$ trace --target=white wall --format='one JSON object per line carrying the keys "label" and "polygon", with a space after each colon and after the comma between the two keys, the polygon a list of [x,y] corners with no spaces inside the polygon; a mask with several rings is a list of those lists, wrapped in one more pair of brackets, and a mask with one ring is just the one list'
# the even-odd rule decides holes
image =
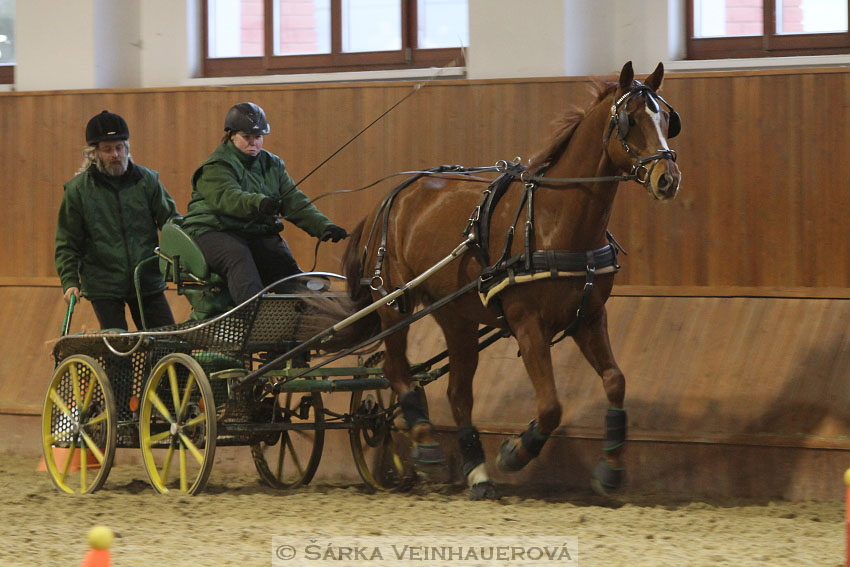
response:
{"label": "white wall", "polygon": [[[258,79],[198,79],[201,54],[199,23],[202,0],[19,0],[16,4],[16,90],[161,87],[201,84],[227,84],[241,82],[273,82],[409,78],[417,72],[266,77]],[[617,72],[625,61],[632,60],[638,73],[650,73],[659,61],[668,62],[681,52],[683,0],[469,0],[470,42],[467,53],[466,76],[471,79],[606,74]]]}
{"label": "white wall", "polygon": [[20,1],[16,1],[16,47],[15,88],[19,90],[40,90],[93,88],[96,83],[95,64],[94,0],[72,0],[65,2],[55,2],[47,0]]}

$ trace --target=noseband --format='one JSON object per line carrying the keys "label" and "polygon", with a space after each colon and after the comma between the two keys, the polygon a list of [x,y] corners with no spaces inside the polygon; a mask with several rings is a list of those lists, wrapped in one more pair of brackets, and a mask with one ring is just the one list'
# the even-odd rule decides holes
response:
{"label": "noseband", "polygon": [[650,182],[651,173],[660,161],[665,160],[677,161],[676,151],[669,149],[660,149],[648,156],[642,157],[629,146],[626,140],[630,126],[631,118],[627,110],[628,104],[632,98],[643,95],[647,105],[651,111],[657,113],[660,109],[659,102],[666,106],[669,112],[668,129],[667,139],[673,138],[681,132],[681,118],[669,103],[649,87],[635,80],[637,86],[624,94],[612,104],[609,123],[602,141],[607,145],[612,133],[616,129],[618,138],[625,152],[634,158],[635,162],[630,172],[637,182],[647,187]]}

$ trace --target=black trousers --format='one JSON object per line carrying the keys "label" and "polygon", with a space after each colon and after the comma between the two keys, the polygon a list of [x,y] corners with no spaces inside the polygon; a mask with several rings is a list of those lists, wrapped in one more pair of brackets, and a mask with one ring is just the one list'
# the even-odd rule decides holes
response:
{"label": "black trousers", "polygon": [[[100,325],[102,329],[120,329],[129,330],[125,316],[125,305],[129,306],[132,318],[138,331],[143,329],[137,297],[122,299],[100,299],[90,300]],[[143,296],[143,303],[145,322],[148,329],[174,324],[174,319],[169,305],[163,291],[149,296]]]}
{"label": "black trousers", "polygon": [[251,298],[267,286],[283,278],[302,272],[292,255],[287,243],[278,235],[247,237],[233,233],[212,231],[202,234],[196,240],[204,255],[212,271],[225,277],[231,297],[237,305]]}

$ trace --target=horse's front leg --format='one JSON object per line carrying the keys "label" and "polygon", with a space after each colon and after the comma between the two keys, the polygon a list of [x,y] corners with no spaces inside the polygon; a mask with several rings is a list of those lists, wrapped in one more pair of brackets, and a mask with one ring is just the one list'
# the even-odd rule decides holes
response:
{"label": "horse's front leg", "polygon": [[[434,435],[434,430],[429,418],[426,400],[423,390],[411,387],[412,377],[410,364],[406,354],[409,327],[405,327],[384,339],[386,349],[383,371],[391,386],[398,396],[402,414],[410,429],[413,444],[412,457],[416,463],[430,465],[439,464],[444,461],[444,456]],[[389,325],[385,322],[385,328]]]}
{"label": "horse's front leg", "polygon": [[545,333],[540,317],[529,316],[518,322],[511,321],[510,326],[517,341],[524,365],[535,390],[537,409],[537,417],[519,437],[506,440],[501,447],[497,463],[501,469],[509,471],[518,471],[539,454],[552,431],[559,426],[562,414],[562,407],[557,398],[550,349],[551,334]]}
{"label": "horse's front leg", "polygon": [[585,357],[601,378],[609,404],[605,419],[605,440],[603,448],[603,457],[594,469],[592,477],[592,486],[597,492],[604,493],[618,489],[622,486],[624,469],[622,461],[622,454],[626,439],[627,419],[624,403],[626,381],[624,375],[616,363],[611,349],[607,326],[607,316],[604,305],[600,310],[585,320],[573,338]]}

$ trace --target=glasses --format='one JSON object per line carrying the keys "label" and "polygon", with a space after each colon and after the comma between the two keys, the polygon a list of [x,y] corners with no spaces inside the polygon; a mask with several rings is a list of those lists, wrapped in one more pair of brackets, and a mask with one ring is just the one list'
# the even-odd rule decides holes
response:
{"label": "glasses", "polygon": [[106,155],[111,155],[115,153],[120,155],[126,153],[128,147],[123,142],[113,143],[111,144],[102,142],[102,143],[98,145],[97,150],[100,153]]}

